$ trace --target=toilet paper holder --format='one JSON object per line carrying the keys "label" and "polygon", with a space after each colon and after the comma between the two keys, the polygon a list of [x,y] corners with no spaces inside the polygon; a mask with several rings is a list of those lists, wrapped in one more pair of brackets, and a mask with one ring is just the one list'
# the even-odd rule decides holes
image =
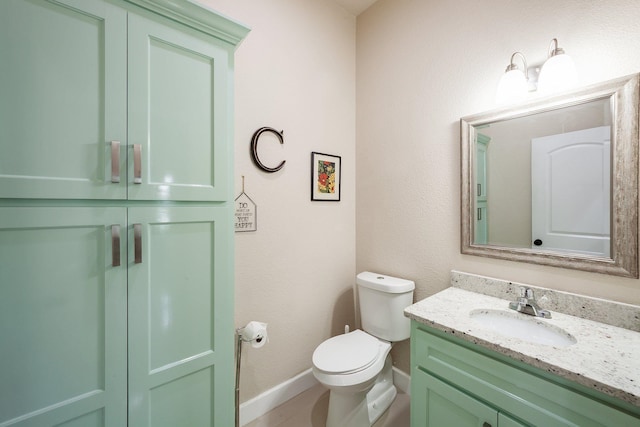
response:
{"label": "toilet paper holder", "polygon": [[239,337],[243,342],[247,342],[251,343],[252,347],[257,348],[264,346],[268,341],[267,328],[267,324],[262,322],[255,321],[251,321],[243,328],[239,328],[237,331]]}
{"label": "toilet paper holder", "polygon": [[235,426],[239,427],[239,390],[240,374],[241,360],[242,342],[250,342],[253,348],[259,348],[265,345],[268,341],[267,328],[267,324],[263,322],[251,321],[245,327],[236,329],[236,372],[235,381],[236,385],[235,392]]}

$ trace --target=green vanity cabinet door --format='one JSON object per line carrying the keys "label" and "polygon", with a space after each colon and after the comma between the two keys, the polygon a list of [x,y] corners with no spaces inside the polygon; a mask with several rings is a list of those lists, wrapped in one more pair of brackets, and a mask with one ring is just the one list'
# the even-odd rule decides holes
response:
{"label": "green vanity cabinet door", "polygon": [[126,208],[64,208],[0,207],[0,426],[125,426],[127,401],[126,328],[126,243]]}
{"label": "green vanity cabinet door", "polygon": [[229,47],[213,39],[164,22],[157,22],[149,17],[130,13],[129,18],[129,72],[129,200],[168,200],[221,201],[230,199],[228,192],[230,170],[228,151],[231,146],[229,129],[230,123]]}
{"label": "green vanity cabinet door", "polygon": [[498,427],[498,412],[493,408],[473,398],[417,368],[412,372],[411,391],[412,400],[411,405],[411,427],[445,427],[449,426],[464,427]]}
{"label": "green vanity cabinet door", "polygon": [[[126,199],[126,12],[110,3],[97,0],[60,0],[55,2],[42,0],[1,0],[0,8],[0,198],[109,199]],[[112,183],[112,165],[117,178]]]}
{"label": "green vanity cabinet door", "polygon": [[507,415],[466,394],[460,390],[434,377],[419,369],[414,369],[412,377],[412,398],[411,427],[447,427],[451,426],[462,427],[525,427],[528,425],[519,422]]}
{"label": "green vanity cabinet door", "polygon": [[217,426],[221,427],[232,426],[234,418],[234,366],[233,352],[234,346],[232,265],[233,239],[229,207],[182,207],[130,208],[129,213],[129,426],[134,427]]}

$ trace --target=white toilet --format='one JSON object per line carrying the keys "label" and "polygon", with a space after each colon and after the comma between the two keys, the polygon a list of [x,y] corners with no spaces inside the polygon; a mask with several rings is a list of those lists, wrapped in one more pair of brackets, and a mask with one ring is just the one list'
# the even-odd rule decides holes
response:
{"label": "white toilet", "polygon": [[397,393],[393,384],[392,363],[390,353],[392,343],[408,339],[410,334],[410,320],[403,315],[404,309],[412,304],[415,285],[413,281],[363,271],[357,277],[358,298],[360,309],[362,330],[357,330],[330,338],[319,345],[313,353],[313,373],[316,379],[330,390],[329,406],[326,427],[370,427],[391,404]]}

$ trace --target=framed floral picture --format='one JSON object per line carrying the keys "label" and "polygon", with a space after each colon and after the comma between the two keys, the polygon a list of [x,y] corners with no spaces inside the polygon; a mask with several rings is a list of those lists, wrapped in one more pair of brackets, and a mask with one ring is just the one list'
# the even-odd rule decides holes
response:
{"label": "framed floral picture", "polygon": [[311,201],[340,201],[341,165],[341,157],[322,153],[311,152]]}

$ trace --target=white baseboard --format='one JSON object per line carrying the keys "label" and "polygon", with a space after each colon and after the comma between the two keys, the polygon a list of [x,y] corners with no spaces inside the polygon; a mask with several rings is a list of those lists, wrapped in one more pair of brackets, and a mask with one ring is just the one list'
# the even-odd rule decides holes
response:
{"label": "white baseboard", "polygon": [[410,396],[410,385],[411,379],[409,375],[393,366],[393,380],[394,384],[398,390]]}
{"label": "white baseboard", "polygon": [[[239,413],[239,425],[244,426],[301,393],[318,384],[318,382],[313,375],[311,368],[274,387],[247,401],[240,404]],[[393,381],[397,388],[403,393],[410,394],[410,376],[394,367],[393,370]]]}
{"label": "white baseboard", "polygon": [[278,406],[319,383],[313,375],[311,368],[300,374],[274,387],[247,401],[240,404],[239,413],[239,422],[240,426],[244,426],[259,417],[267,413]]}

